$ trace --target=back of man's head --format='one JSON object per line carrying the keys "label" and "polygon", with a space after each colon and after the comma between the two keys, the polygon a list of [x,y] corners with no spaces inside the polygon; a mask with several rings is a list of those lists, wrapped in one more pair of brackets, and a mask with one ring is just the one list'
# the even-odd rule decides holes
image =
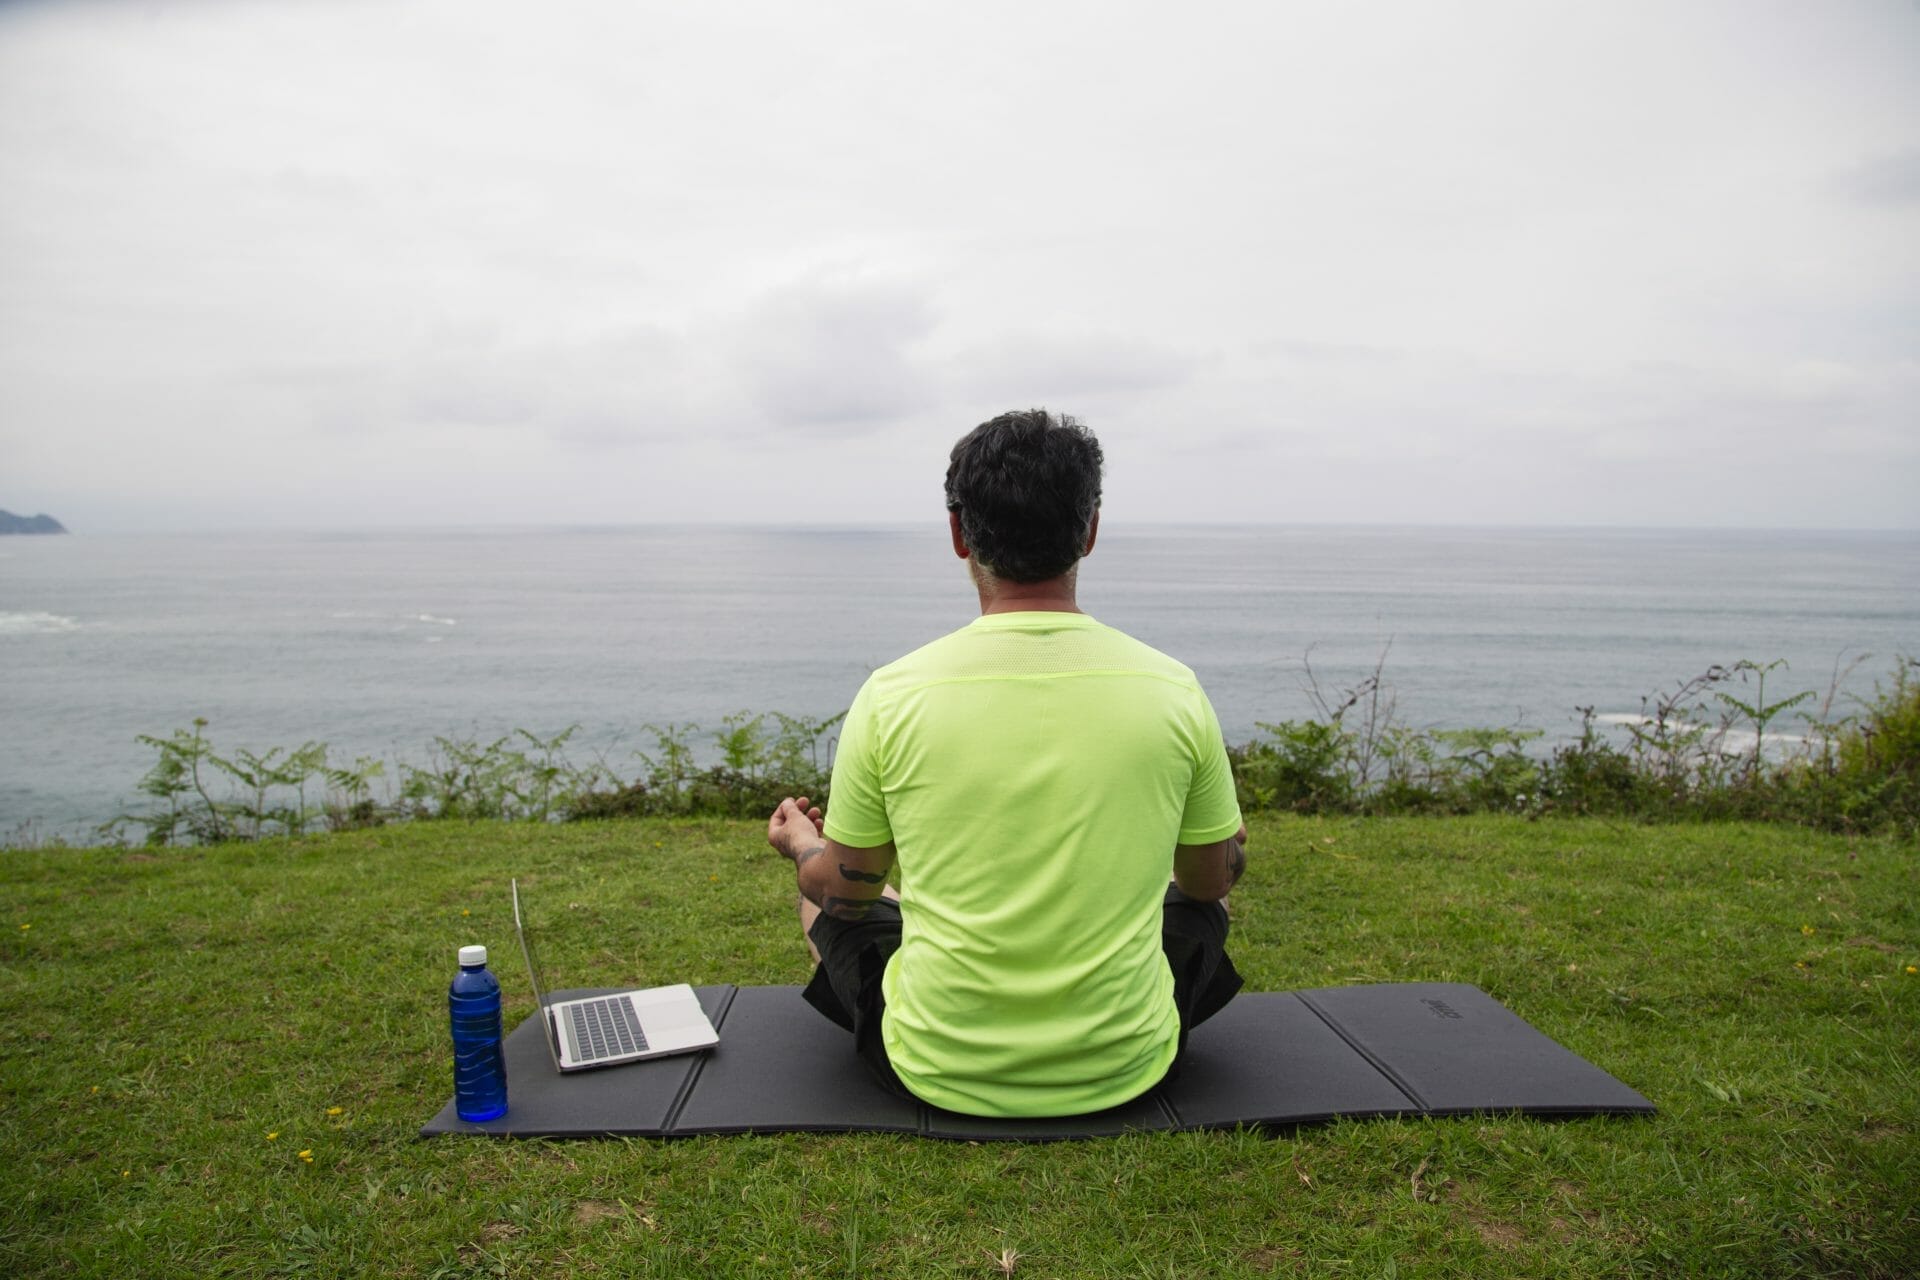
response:
{"label": "back of man's head", "polygon": [[975,560],[996,577],[1015,583],[1041,582],[1064,575],[1081,558],[1100,501],[1103,454],[1095,435],[1073,418],[1037,409],[1003,414],[975,428],[953,447],[945,484],[947,507],[959,515],[962,533]]}

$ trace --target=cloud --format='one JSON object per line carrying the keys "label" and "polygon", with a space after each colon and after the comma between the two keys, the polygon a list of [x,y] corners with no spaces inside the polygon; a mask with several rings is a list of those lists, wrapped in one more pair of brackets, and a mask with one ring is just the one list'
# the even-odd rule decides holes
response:
{"label": "cloud", "polygon": [[516,428],[563,445],[601,447],[629,444],[690,430],[713,417],[716,406],[697,404],[688,386],[686,341],[664,328],[627,326],[570,342],[527,343],[504,340],[480,330],[437,336],[384,358],[271,366],[248,372],[245,380],[271,408],[327,437],[405,433],[415,430]]}
{"label": "cloud", "polygon": [[916,347],[935,328],[934,310],[928,289],[918,282],[869,274],[853,268],[813,271],[762,296],[731,328],[726,345],[735,358],[729,374],[745,386],[766,421],[775,426],[823,434],[861,434],[896,421],[926,407],[934,397],[933,387],[917,358]]}
{"label": "cloud", "polygon": [[266,417],[295,424],[328,438],[511,429],[566,449],[604,450],[686,437],[742,440],[772,429],[821,438],[858,437],[906,421],[939,405],[940,389],[918,347],[935,328],[932,288],[916,278],[849,269],[813,270],[678,323],[622,323],[536,339],[487,321],[441,323],[369,357],[264,362],[242,367],[237,378]]}
{"label": "cloud", "polygon": [[1011,334],[961,352],[951,362],[953,383],[968,398],[996,403],[1058,403],[1069,398],[1162,389],[1179,385],[1192,377],[1196,361],[1183,353],[1159,343],[1109,334],[1066,334]]}
{"label": "cloud", "polygon": [[1840,192],[1858,201],[1871,205],[1902,206],[1920,203],[1920,147],[1880,156],[1842,172],[1835,183]]}
{"label": "cloud", "polygon": [[[1710,490],[1715,478],[1730,468],[1765,468],[1799,480],[1803,496],[1825,503],[1838,496],[1822,490],[1853,468],[1876,460],[1892,475],[1920,461],[1920,441],[1907,426],[1920,388],[1920,365],[1912,360],[1845,363],[1812,359],[1717,368],[1642,367],[1567,378],[1557,392],[1533,403],[1534,425],[1541,437],[1557,441],[1570,458],[1638,463],[1659,474],[1661,484]],[[1768,496],[1777,502],[1793,490],[1783,489]]]}
{"label": "cloud", "polygon": [[1260,359],[1277,359],[1305,366],[1349,365],[1372,366],[1391,364],[1405,359],[1410,353],[1402,349],[1362,343],[1287,338],[1259,340],[1249,345],[1249,354]]}
{"label": "cloud", "polygon": [[[1200,23],[1171,7],[1099,24],[1068,8],[1014,8],[887,6],[836,16],[760,0],[722,8],[589,2],[592,20],[560,24],[498,2],[0,6],[0,452],[15,490],[69,495],[191,492],[195,510],[323,521],[356,502],[424,522],[511,500],[528,511],[629,518],[632,474],[649,476],[649,518],[712,518],[718,494],[779,511],[787,476],[811,464],[820,520],[912,518],[925,457],[992,412],[1037,403],[1082,415],[1113,445],[1116,481],[1165,518],[1448,517],[1470,493],[1472,518],[1583,521],[1613,512],[1565,481],[1594,472],[1698,477],[1764,460],[1756,483],[1705,492],[1700,520],[1738,520],[1797,501],[1807,522],[1913,524],[1916,294],[1913,19],[1702,0],[1648,41],[1644,16],[1613,6],[1452,10],[1384,0],[1378,12],[1230,3]],[[1326,485],[1269,489],[1326,473],[1401,477],[1363,512]]]}

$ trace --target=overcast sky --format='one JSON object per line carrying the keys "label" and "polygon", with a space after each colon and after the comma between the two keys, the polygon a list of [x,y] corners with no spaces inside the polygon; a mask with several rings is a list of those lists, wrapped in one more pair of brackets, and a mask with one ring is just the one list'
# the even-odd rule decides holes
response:
{"label": "overcast sky", "polygon": [[1920,5],[1908,0],[1687,3],[719,3],[198,3],[17,3],[0,6],[0,508],[51,512],[77,529],[741,520],[849,524],[938,519],[946,448],[971,425],[1007,408],[1043,405],[1084,417],[1108,447],[1107,520],[1920,527]]}

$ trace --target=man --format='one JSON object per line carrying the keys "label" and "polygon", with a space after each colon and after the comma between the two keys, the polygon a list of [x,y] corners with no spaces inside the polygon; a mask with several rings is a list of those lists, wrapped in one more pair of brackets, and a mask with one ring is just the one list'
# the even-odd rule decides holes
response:
{"label": "man", "polygon": [[[1103,455],[1094,435],[1072,419],[1038,410],[1005,414],[978,427],[954,446],[945,482],[952,547],[969,568],[982,610],[975,622],[875,672],[857,694],[842,726],[827,815],[802,798],[784,800],[769,820],[768,841],[796,864],[802,925],[818,965],[806,999],[854,1034],[856,1052],[886,1088],[954,1111],[985,1116],[1073,1115],[1119,1105],[1154,1087],[1175,1063],[1189,1029],[1224,1005],[1241,983],[1225,953],[1225,896],[1245,869],[1245,833],[1216,716],[1190,669],[1080,612],[1075,597],[1078,562],[1096,545]],[[897,865],[904,893],[885,885]]]}

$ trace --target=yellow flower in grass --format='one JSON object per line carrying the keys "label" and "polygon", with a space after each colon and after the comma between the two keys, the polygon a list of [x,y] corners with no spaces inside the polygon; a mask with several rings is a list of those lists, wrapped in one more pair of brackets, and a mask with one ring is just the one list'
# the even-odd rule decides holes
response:
{"label": "yellow flower in grass", "polygon": [[1816,933],[1816,929],[1810,925],[1803,924],[1801,927],[1802,934],[1806,936],[1812,936]]}
{"label": "yellow flower in grass", "polygon": [[313,1157],[311,1149],[306,1149],[297,1153],[299,1159],[308,1164],[313,1164]]}
{"label": "yellow flower in grass", "polygon": [[276,1140],[280,1136],[278,1131],[270,1131],[265,1136],[265,1140],[271,1142]]}
{"label": "yellow flower in grass", "polygon": [[464,917],[470,917],[470,910],[463,908],[460,914]]}
{"label": "yellow flower in grass", "polygon": [[19,927],[22,932],[30,930],[33,926],[29,923],[22,923]]}
{"label": "yellow flower in grass", "polygon": [[1909,965],[1905,967],[1905,972],[1910,975],[1920,974],[1920,967],[1916,967],[1915,965]]}
{"label": "yellow flower in grass", "polygon": [[333,1106],[326,1109],[325,1114],[330,1117],[337,1117],[343,1113],[343,1108],[339,1106]]}

